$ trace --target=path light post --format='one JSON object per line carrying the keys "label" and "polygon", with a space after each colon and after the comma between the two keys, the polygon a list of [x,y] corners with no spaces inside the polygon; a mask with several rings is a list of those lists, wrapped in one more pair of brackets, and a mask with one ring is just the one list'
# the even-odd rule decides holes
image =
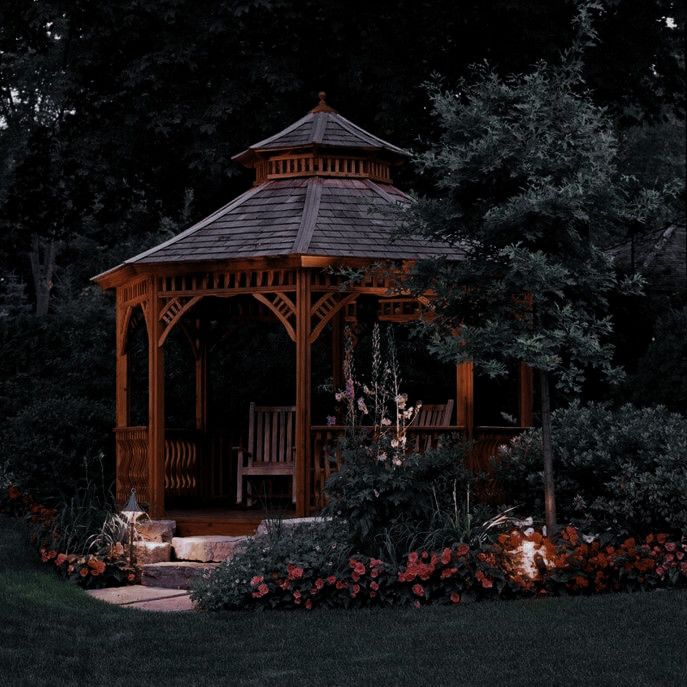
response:
{"label": "path light post", "polygon": [[129,564],[133,565],[134,556],[133,552],[134,534],[135,523],[138,517],[144,514],[144,513],[137,501],[135,488],[132,488],[129,499],[127,503],[122,510],[122,515],[126,518],[129,523]]}

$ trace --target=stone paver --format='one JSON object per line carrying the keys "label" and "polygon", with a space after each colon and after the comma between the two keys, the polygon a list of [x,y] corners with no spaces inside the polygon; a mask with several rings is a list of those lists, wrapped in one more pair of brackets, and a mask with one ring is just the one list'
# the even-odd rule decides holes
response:
{"label": "stone paver", "polygon": [[112,604],[121,605],[165,597],[179,596],[182,592],[175,589],[161,588],[139,585],[110,588],[89,590],[85,591],[89,596]]}
{"label": "stone paver", "polygon": [[185,561],[162,563],[141,566],[142,578],[142,584],[149,587],[161,587],[169,589],[189,589],[195,581],[207,574],[219,564],[215,563],[205,563]]}
{"label": "stone paver", "polygon": [[133,585],[128,587],[112,588],[85,591],[88,595],[101,601],[128,608],[135,608],[140,610],[159,611],[192,611],[194,607],[188,592],[174,589],[148,587],[140,585]]}
{"label": "stone paver", "polygon": [[143,601],[126,607],[133,608],[140,610],[162,612],[186,612],[194,610],[194,606],[189,594],[184,594],[179,596],[156,599],[157,600]]}
{"label": "stone paver", "polygon": [[136,529],[137,533],[143,540],[153,542],[171,542],[176,528],[176,521],[172,520],[141,520],[136,523]]}
{"label": "stone paver", "polygon": [[134,549],[136,558],[136,562],[140,565],[150,564],[162,562],[167,562],[171,560],[171,544],[168,542],[146,541],[139,541],[134,543]]}
{"label": "stone paver", "polygon": [[243,536],[203,535],[199,536],[177,537],[172,538],[172,545],[176,559],[182,561],[215,562],[221,562],[232,556],[236,547],[247,538]]}

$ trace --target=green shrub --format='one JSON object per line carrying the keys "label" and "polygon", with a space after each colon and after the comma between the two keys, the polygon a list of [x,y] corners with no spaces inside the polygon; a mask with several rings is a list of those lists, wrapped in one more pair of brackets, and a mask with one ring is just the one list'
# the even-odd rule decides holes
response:
{"label": "green shrub", "polygon": [[464,455],[467,449],[465,443],[447,442],[441,448],[428,450],[423,454],[409,453],[400,465],[375,459],[379,449],[358,439],[347,439],[340,471],[331,477],[326,486],[329,502],[324,512],[348,521],[352,545],[362,553],[378,555],[381,547],[388,543],[389,536],[393,539],[392,545],[403,548],[402,553],[406,552],[412,539],[433,528],[437,513],[452,508],[453,493],[463,495],[474,478],[465,467]]}
{"label": "green shrub", "polygon": [[[324,580],[340,574],[346,568],[351,552],[346,524],[336,519],[320,523],[285,526],[279,520],[271,523],[266,534],[261,534],[248,540],[234,557],[217,568],[209,578],[199,583],[193,591],[193,597],[200,607],[209,610],[243,608],[263,603],[260,596],[253,596],[260,584],[270,584],[270,597],[264,603],[277,605],[286,603],[299,605],[302,598],[294,592],[314,586],[317,580]],[[278,578],[281,586],[274,582]],[[256,578],[262,578],[258,584]]]}
{"label": "green shrub", "polygon": [[[616,409],[604,404],[594,403],[585,406],[574,404],[553,414],[554,472],[559,519],[589,518],[600,524],[618,526],[635,533],[667,528],[674,531],[687,531],[687,420],[662,407],[638,408],[628,404]],[[530,430],[515,438],[497,460],[497,476],[504,483],[513,503],[521,504],[522,510],[542,513],[541,430]]]}

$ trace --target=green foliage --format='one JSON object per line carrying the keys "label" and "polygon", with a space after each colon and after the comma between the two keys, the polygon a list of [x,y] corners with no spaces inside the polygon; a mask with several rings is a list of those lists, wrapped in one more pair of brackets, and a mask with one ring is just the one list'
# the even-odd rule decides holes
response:
{"label": "green foliage", "polygon": [[617,291],[631,292],[639,287],[638,279],[617,279],[611,260],[603,249],[630,225],[649,221],[645,203],[659,207],[656,196],[640,197],[616,169],[617,143],[610,120],[584,90],[578,54],[570,50],[559,67],[540,63],[529,72],[504,78],[482,65],[452,90],[430,87],[433,109],[442,131],[438,143],[416,159],[421,170],[435,178],[441,198],[421,200],[409,213],[410,228],[450,242],[465,254],[459,262],[430,261],[418,266],[416,288],[436,288],[440,316],[430,323],[433,349],[448,360],[473,360],[491,376],[504,374],[508,362],[521,360],[555,377],[560,387],[578,391],[588,368],[599,368],[610,380],[619,377],[612,365],[612,349],[606,341],[613,327],[608,314],[608,296]]}
{"label": "green foliage", "polygon": [[[593,403],[586,406],[574,404],[553,414],[554,460],[558,507],[563,519],[587,518],[600,527],[608,525],[635,533],[667,528],[674,531],[687,531],[687,420],[663,408],[638,408],[628,405],[615,409],[607,405]],[[523,510],[539,514],[542,508],[541,435],[540,430],[529,430],[513,440],[497,460],[497,476],[503,481],[512,501]]]}
{"label": "green foliage", "polygon": [[71,299],[61,302],[46,318],[36,318],[31,315],[0,318],[0,416],[4,417],[0,430],[0,462],[7,461],[24,488],[32,491],[37,498],[51,497],[72,490],[83,477],[95,478],[109,482],[112,478],[112,424],[114,397],[114,356],[111,326],[113,315],[110,299],[92,288]]}
{"label": "green foliage", "polygon": [[[284,603],[293,607],[294,601],[293,594],[296,587],[304,586],[309,590],[317,579],[324,580],[345,570],[351,553],[346,524],[339,519],[319,523],[288,526],[277,520],[271,522],[267,533],[249,539],[235,556],[218,567],[207,580],[203,580],[194,590],[193,597],[200,607],[209,610],[240,608],[259,603],[252,595],[265,580],[272,583],[273,573],[279,573],[283,587],[277,587],[265,602],[272,606]],[[305,591],[303,604],[309,597]],[[254,577],[261,577],[260,582],[255,582]],[[291,572],[296,567],[300,572]]]}
{"label": "green foliage", "polygon": [[454,489],[461,494],[465,493],[468,484],[474,479],[465,468],[464,460],[467,447],[461,443],[446,442],[441,448],[431,449],[422,454],[410,453],[401,466],[393,466],[376,459],[377,448],[353,439],[344,446],[342,468],[327,482],[326,489],[329,499],[325,512],[348,521],[352,542],[358,551],[375,554],[383,547],[396,549],[431,528],[436,511],[451,508]]}

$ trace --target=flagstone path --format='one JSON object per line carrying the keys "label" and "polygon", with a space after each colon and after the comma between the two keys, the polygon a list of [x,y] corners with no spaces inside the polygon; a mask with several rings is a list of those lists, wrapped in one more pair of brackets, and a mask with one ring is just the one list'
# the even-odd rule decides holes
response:
{"label": "flagstone path", "polygon": [[189,592],[185,590],[150,587],[141,585],[132,585],[124,587],[89,590],[85,592],[92,597],[102,601],[123,607],[135,608],[141,610],[168,612],[189,611],[194,609]]}

